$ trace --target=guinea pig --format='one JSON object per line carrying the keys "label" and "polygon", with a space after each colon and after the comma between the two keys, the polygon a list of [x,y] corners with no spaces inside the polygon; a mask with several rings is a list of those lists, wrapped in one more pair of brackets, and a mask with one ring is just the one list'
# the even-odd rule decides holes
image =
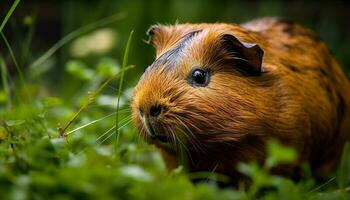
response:
{"label": "guinea pig", "polygon": [[314,176],[323,176],[336,167],[339,162],[344,144],[349,137],[350,131],[350,86],[349,81],[326,46],[313,32],[299,24],[287,20],[274,18],[263,18],[240,24],[212,23],[164,25],[154,25],[148,30],[149,41],[156,49],[156,60],[147,68],[133,91],[131,107],[133,120],[143,138],[160,149],[168,170],[174,169],[179,165],[185,165],[189,172],[207,171],[220,173],[229,177],[233,183],[238,181],[243,177],[236,171],[239,162],[256,162],[262,164],[266,158],[266,147],[268,139],[275,138],[282,143],[295,149],[298,158],[296,162],[276,170],[280,174],[292,177],[302,176],[300,171],[301,163],[309,163]]}

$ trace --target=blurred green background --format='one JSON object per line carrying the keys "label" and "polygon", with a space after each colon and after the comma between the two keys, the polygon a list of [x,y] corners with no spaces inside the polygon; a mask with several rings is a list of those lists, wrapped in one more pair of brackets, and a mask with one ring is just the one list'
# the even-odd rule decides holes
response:
{"label": "blurred green background", "polygon": [[[340,168],[327,179],[317,182],[305,170],[305,179],[297,183],[285,178],[270,175],[267,168],[261,168],[256,165],[243,165],[242,169],[252,180],[253,187],[248,191],[218,188],[215,181],[221,178],[213,173],[195,174],[186,174],[181,166],[169,175],[165,171],[163,162],[158,151],[151,146],[143,143],[130,119],[129,101],[132,89],[147,66],[151,64],[155,54],[153,47],[145,42],[147,38],[145,32],[151,25],[157,23],[172,24],[176,22],[183,23],[216,22],[239,23],[266,16],[277,16],[291,19],[312,29],[324,40],[348,75],[350,74],[350,5],[344,1],[286,1],[190,0],[85,0],[22,0],[3,29],[4,37],[0,37],[0,67],[1,71],[0,98],[0,199],[183,199],[266,199],[350,199],[350,181],[350,145]],[[91,94],[106,80],[120,71],[123,56],[128,37],[134,29],[128,64],[136,66],[127,71],[122,90],[120,112],[116,113],[116,106],[119,79],[110,82],[89,106],[77,117],[66,131],[67,137],[61,137],[57,129],[68,123],[83,104],[92,98]],[[288,160],[291,152],[275,144],[268,150],[272,161]],[[0,0],[0,23],[4,19],[14,0]],[[193,185],[190,180],[196,178],[205,178],[204,184]],[[271,187],[275,189],[265,193],[258,192]],[[120,128],[119,135],[115,131],[116,122]],[[114,118],[117,114],[119,121]]]}
{"label": "blurred green background", "polygon": [[[149,26],[156,23],[172,24],[177,21],[181,23],[216,22],[239,23],[263,16],[278,16],[288,18],[304,25],[312,29],[323,39],[334,54],[344,69],[349,73],[350,65],[350,28],[349,21],[350,17],[349,4],[344,1],[274,1],[202,0],[151,0],[147,1],[135,0],[91,0],[87,1],[53,0],[48,1],[28,0],[21,2],[4,31],[17,57],[19,64],[23,69],[25,73],[31,73],[31,81],[47,85],[50,89],[50,93],[71,99],[77,88],[81,87],[81,83],[70,76],[65,69],[69,61],[78,60],[85,64],[88,68],[94,68],[103,59],[107,58],[120,62],[127,37],[131,30],[135,31],[134,38],[131,50],[129,63],[137,66],[132,71],[127,73],[127,85],[133,86],[143,71],[151,62],[154,57],[154,49],[143,41],[147,39],[145,33]],[[66,44],[44,63],[29,70],[29,65],[45,52],[57,41],[76,29],[104,18],[119,13],[124,13],[124,18],[81,35],[82,37]],[[3,43],[0,47],[1,53],[10,69],[11,75],[16,77],[16,71],[6,47]],[[0,17],[3,18],[10,6],[11,1],[3,0],[0,3]],[[65,87],[69,84],[69,88]]]}

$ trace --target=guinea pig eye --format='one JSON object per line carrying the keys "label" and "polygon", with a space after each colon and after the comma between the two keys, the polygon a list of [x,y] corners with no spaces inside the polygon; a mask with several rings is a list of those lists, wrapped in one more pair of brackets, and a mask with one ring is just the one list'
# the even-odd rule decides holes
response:
{"label": "guinea pig eye", "polygon": [[200,69],[197,68],[197,69],[192,70],[189,82],[193,85],[195,86],[204,87],[208,85],[209,81],[209,72],[208,70]]}

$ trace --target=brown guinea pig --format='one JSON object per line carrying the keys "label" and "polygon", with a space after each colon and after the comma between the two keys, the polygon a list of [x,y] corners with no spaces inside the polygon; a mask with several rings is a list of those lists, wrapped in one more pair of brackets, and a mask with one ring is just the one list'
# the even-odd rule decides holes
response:
{"label": "brown guinea pig", "polygon": [[254,161],[264,163],[266,145],[268,138],[275,138],[297,151],[298,161],[292,166],[285,166],[277,171],[288,176],[299,176],[301,162],[308,162],[315,175],[324,175],[337,165],[345,142],[350,136],[350,86],[349,81],[323,42],[311,31],[298,24],[285,20],[273,18],[264,18],[239,25],[222,23],[206,24],[179,24],[171,26],[159,25],[152,26],[148,33],[150,37],[149,42],[156,47],[156,59],[146,70],[134,90],[132,100],[132,112],[134,121],[145,140],[159,147],[169,170],[187,161],[187,167],[190,172],[201,171],[213,171],[227,175],[235,182],[241,178],[235,169],[237,163]]}

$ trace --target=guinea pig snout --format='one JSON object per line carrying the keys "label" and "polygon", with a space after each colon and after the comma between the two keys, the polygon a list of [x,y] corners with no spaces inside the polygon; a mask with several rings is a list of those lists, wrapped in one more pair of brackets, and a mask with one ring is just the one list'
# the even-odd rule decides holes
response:
{"label": "guinea pig snout", "polygon": [[158,105],[154,105],[156,106],[151,106],[149,113],[150,116],[153,117],[158,117],[162,111],[162,106]]}
{"label": "guinea pig snout", "polygon": [[164,129],[163,131],[161,127],[160,127],[153,121],[145,121],[145,126],[148,133],[150,137],[150,138],[158,140],[161,142],[165,143],[169,141],[169,140],[168,136],[164,133]]}
{"label": "guinea pig snout", "polygon": [[159,104],[155,104],[146,108],[143,107],[139,107],[139,112],[141,116],[141,117],[152,118],[152,119],[154,118],[158,118],[160,116],[164,109],[164,106]]}
{"label": "guinea pig snout", "polygon": [[164,143],[168,141],[168,137],[165,132],[165,131],[160,124],[161,119],[161,114],[163,113],[164,109],[164,105],[157,104],[153,104],[153,105],[145,107],[139,107],[139,110],[142,121],[147,133],[151,139],[156,140],[157,140]]}

